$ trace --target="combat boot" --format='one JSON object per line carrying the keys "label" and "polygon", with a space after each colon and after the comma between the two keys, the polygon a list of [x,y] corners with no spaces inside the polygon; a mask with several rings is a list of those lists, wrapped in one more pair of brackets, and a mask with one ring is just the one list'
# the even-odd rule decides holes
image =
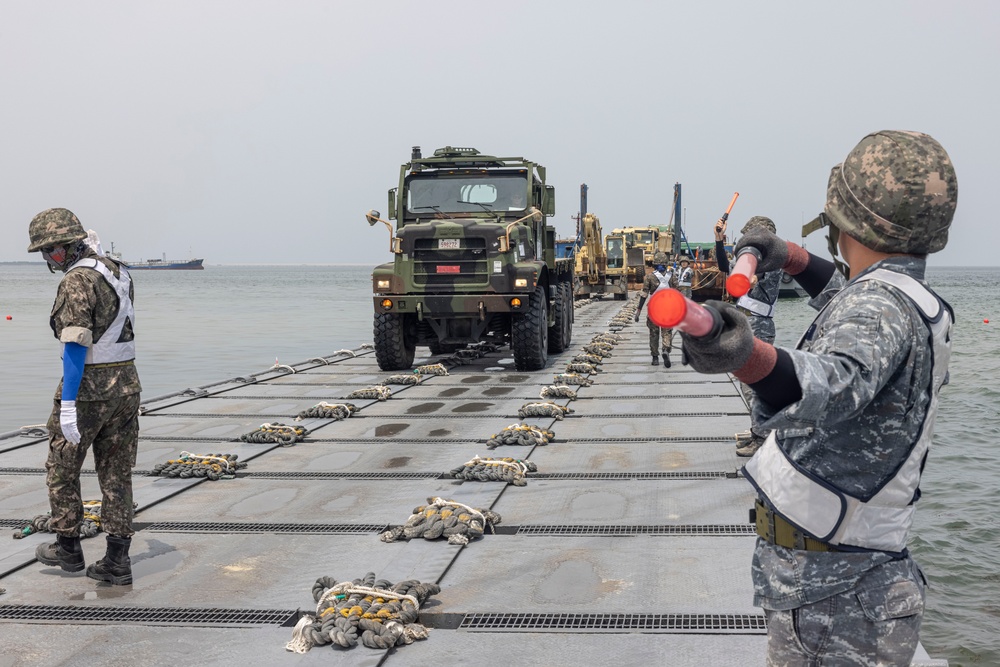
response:
{"label": "combat boot", "polygon": [[107,539],[107,548],[106,555],[100,560],[87,568],[87,576],[95,580],[109,582],[113,585],[132,585],[132,576],[131,563],[128,553],[131,541],[131,537],[119,537],[108,534]]}
{"label": "combat boot", "polygon": [[669,359],[669,353],[665,353],[663,356],[663,364],[665,368],[669,368],[671,367],[671,363]]}
{"label": "combat boot", "polygon": [[736,450],[737,455],[741,457],[751,457],[757,452],[764,443],[765,439],[755,434],[749,442],[739,445]]}
{"label": "combat boot", "polygon": [[659,359],[658,355],[653,355],[652,357],[652,361],[651,365],[655,366],[658,365]]}
{"label": "combat boot", "polygon": [[56,542],[38,546],[35,553],[37,560],[45,565],[52,566],[58,566],[66,572],[78,572],[84,569],[85,561],[79,537],[68,537],[57,533]]}

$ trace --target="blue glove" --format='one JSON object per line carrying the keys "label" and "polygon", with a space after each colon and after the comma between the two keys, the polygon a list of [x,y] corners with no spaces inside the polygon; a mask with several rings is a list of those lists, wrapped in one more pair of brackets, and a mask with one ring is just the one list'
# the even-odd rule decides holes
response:
{"label": "blue glove", "polygon": [[682,344],[682,352],[691,366],[701,373],[712,374],[733,372],[743,367],[753,351],[754,339],[752,330],[746,317],[733,305],[717,301],[707,301],[703,305],[714,309],[721,315],[723,327],[717,336],[695,337],[681,332]]}
{"label": "blue glove", "polygon": [[65,343],[63,353],[63,384],[61,396],[60,425],[64,438],[74,444],[80,444],[81,436],[78,426],[77,419],[76,399],[82,379],[87,350],[85,346],[74,343]]}

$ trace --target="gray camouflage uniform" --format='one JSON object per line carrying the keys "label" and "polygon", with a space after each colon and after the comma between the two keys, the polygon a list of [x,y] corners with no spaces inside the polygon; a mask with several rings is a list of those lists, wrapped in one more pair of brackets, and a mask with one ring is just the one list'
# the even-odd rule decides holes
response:
{"label": "gray camouflage uniform", "polygon": [[[672,342],[673,330],[659,327],[648,317],[648,306],[646,322],[649,333],[649,342],[650,354],[655,357],[661,354],[660,349],[661,347],[663,356],[668,356],[672,348]],[[659,279],[651,272],[645,276],[642,289],[640,293],[640,298],[645,299],[653,294],[661,285]],[[676,271],[671,271],[668,281],[670,287],[676,288],[677,284]]]}
{"label": "gray camouflage uniform", "polygon": [[[893,475],[919,437],[930,398],[932,359],[928,327],[908,297],[879,281],[851,282],[844,287],[841,275],[836,273],[825,291],[809,303],[818,308],[830,302],[808,329],[798,350],[789,350],[802,391],[802,399],[774,413],[764,401],[754,401],[754,419],[766,430],[775,430],[779,446],[797,466],[857,497],[864,497]],[[851,656],[851,665],[908,665],[916,647],[923,609],[925,578],[908,554],[896,558],[884,552],[819,552],[789,549],[758,539],[753,560],[754,604],[765,608],[769,630],[769,665],[842,664],[802,660],[802,654],[832,653]],[[886,258],[865,270],[862,275],[879,268],[906,274],[924,283],[925,260],[912,256]]]}
{"label": "gray camouflage uniform", "polygon": [[[69,537],[77,536],[83,512],[79,475],[89,447],[93,446],[95,465],[102,493],[101,521],[103,532],[122,537],[133,536],[132,470],[136,459],[138,434],[138,414],[141,387],[134,361],[111,364],[85,365],[76,401],[81,442],[77,446],[64,438],[60,427],[61,381],[56,391],[54,408],[47,425],[50,435],[49,452],[46,466],[53,531]],[[118,299],[113,289],[98,272],[88,269],[76,269],[66,273],[59,285],[49,324],[60,343],[75,343],[88,347],[100,338],[114,321],[118,311]],[[119,275],[119,265],[88,250],[81,257],[92,257],[105,264],[115,275]],[[134,336],[129,327],[122,336]]]}

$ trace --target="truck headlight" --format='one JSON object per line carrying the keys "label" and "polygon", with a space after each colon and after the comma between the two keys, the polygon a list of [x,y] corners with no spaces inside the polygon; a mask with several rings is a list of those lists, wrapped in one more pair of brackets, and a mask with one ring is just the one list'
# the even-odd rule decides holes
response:
{"label": "truck headlight", "polygon": [[389,289],[391,280],[385,279],[379,279],[376,283],[378,289]]}
{"label": "truck headlight", "polygon": [[516,278],[513,285],[517,288],[523,288],[527,287],[528,281],[524,278]]}

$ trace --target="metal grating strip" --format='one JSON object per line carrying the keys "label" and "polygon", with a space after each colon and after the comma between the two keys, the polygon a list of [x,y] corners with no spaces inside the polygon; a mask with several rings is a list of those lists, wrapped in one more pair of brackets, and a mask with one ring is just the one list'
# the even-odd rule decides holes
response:
{"label": "metal grating strip", "polygon": [[[45,475],[47,471],[43,468],[0,468],[0,475]],[[139,470],[132,470],[133,476],[149,476],[153,471]],[[96,476],[96,470],[87,470],[86,469],[79,471],[82,476]]]}
{"label": "metal grating strip", "polygon": [[145,530],[164,532],[223,533],[284,533],[307,534],[363,534],[380,533],[387,529],[387,524],[313,524],[291,523],[245,523],[223,522],[153,522]]}
{"label": "metal grating strip", "polygon": [[642,535],[684,535],[729,536],[756,535],[755,525],[747,524],[666,525],[629,525],[625,524],[587,525],[547,524],[523,525],[518,527],[516,535],[571,536],[619,536]]}
{"label": "metal grating strip", "polygon": [[41,621],[168,624],[201,625],[231,624],[248,625],[285,625],[292,617],[297,616],[297,611],[258,609],[141,608],[116,606],[118,607],[24,605],[0,605],[0,619],[20,621]]}
{"label": "metal grating strip", "polygon": [[435,479],[442,478],[443,474],[439,472],[342,472],[300,471],[278,472],[272,471],[237,473],[237,477],[251,477],[273,479],[377,479],[390,479],[394,480],[405,479]]}
{"label": "metal grating strip", "polygon": [[600,418],[605,419],[628,418],[669,417],[711,417],[734,416],[745,416],[748,412],[743,411],[739,412],[630,412],[586,414],[578,412],[572,415],[567,416],[568,419],[576,418]]}
{"label": "metal grating strip", "polygon": [[0,528],[14,528],[19,529],[29,525],[32,523],[32,519],[0,519]]}
{"label": "metal grating strip", "polygon": [[759,633],[766,632],[765,616],[756,614],[631,614],[627,613],[587,614],[478,613],[465,615],[458,630],[501,632],[667,632],[690,633]]}
{"label": "metal grating strip", "polygon": [[530,479],[557,479],[580,480],[648,480],[671,479],[710,479],[731,477],[735,474],[718,471],[704,472],[665,472],[598,472],[530,473],[526,476]]}

